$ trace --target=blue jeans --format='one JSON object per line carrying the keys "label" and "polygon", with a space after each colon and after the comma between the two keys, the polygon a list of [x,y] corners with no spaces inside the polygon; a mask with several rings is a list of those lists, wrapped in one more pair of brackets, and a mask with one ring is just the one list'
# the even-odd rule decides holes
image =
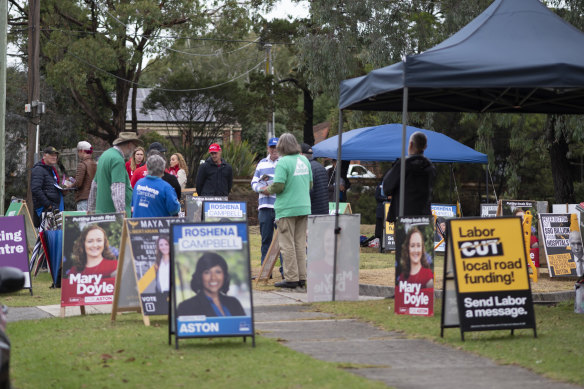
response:
{"label": "blue jeans", "polygon": [[[272,241],[274,232],[274,228],[276,228],[275,217],[275,210],[272,208],[260,208],[258,211],[258,218],[260,230],[261,240],[261,264],[263,265],[264,260],[269,248]],[[280,265],[280,273],[283,273],[283,269]],[[282,264],[281,255],[280,260]]]}

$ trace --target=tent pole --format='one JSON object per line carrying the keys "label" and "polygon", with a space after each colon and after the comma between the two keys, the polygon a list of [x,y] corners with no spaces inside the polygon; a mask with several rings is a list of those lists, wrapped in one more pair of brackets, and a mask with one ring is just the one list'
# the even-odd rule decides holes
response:
{"label": "tent pole", "polygon": [[489,201],[489,187],[488,163],[485,166],[485,176],[486,188],[485,186],[486,194],[486,202],[488,205]]}
{"label": "tent pole", "polygon": [[402,152],[401,156],[400,177],[400,185],[399,194],[400,198],[399,205],[399,216],[402,217],[404,216],[405,188],[405,172],[406,140],[406,132],[408,117],[407,119],[408,103],[408,87],[404,87],[403,92],[403,100],[402,123]]}
{"label": "tent pole", "polygon": [[342,137],[343,116],[343,112],[340,108],[339,113],[338,142],[337,155],[337,160],[335,172],[335,218],[334,241],[333,271],[332,278],[332,301],[335,301],[336,293],[336,280],[337,258],[338,252],[337,248],[340,231],[339,222],[339,211],[340,189],[340,174],[342,161],[341,157]]}

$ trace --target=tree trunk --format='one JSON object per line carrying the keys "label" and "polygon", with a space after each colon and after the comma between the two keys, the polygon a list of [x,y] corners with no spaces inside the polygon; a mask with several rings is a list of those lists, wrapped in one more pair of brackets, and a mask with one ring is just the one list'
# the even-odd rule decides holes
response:
{"label": "tree trunk", "polygon": [[545,132],[548,143],[548,148],[550,156],[552,174],[554,185],[554,194],[555,202],[560,204],[571,203],[575,203],[574,189],[570,166],[567,156],[569,149],[564,133],[561,128],[561,118],[556,115],[548,115],[546,122]]}
{"label": "tree trunk", "polygon": [[306,88],[302,88],[303,92],[303,103],[305,120],[304,123],[304,129],[303,134],[304,142],[310,145],[314,145],[314,141],[313,122],[313,115],[314,101],[309,90]]}

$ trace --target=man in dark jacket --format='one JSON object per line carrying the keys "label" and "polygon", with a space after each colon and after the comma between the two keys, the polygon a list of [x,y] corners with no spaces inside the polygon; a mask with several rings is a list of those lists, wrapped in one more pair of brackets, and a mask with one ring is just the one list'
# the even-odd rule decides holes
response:
{"label": "man in dark jacket", "polygon": [[309,160],[311,167],[313,178],[313,186],[310,191],[311,207],[311,215],[324,214],[328,214],[329,212],[328,184],[329,178],[326,169],[317,161],[313,157],[312,147],[306,143],[302,143],[301,147],[303,155]]}
{"label": "man in dark jacket", "polygon": [[33,167],[31,173],[31,190],[34,210],[33,214],[34,224],[38,228],[42,219],[43,212],[57,210],[62,211],[64,207],[62,192],[60,185],[60,178],[56,169],[57,161],[59,153],[54,147],[51,146],[44,149],[42,160],[36,163]]}
{"label": "man in dark jacket", "polygon": [[232,167],[221,157],[222,151],[220,145],[216,143],[210,145],[209,150],[210,156],[199,168],[196,180],[196,188],[198,196],[228,196],[232,187],[233,181],[233,176]]}
{"label": "man in dark jacket", "polygon": [[[408,155],[406,159],[405,173],[404,212],[403,216],[431,215],[432,188],[436,174],[436,170],[431,161],[424,156],[423,153],[427,146],[427,138],[422,132],[418,131],[411,135],[409,140]],[[390,222],[394,222],[398,214],[399,206],[400,166],[402,160],[398,159],[390,170],[383,179],[383,191],[386,195],[391,196],[391,203],[387,219]]]}

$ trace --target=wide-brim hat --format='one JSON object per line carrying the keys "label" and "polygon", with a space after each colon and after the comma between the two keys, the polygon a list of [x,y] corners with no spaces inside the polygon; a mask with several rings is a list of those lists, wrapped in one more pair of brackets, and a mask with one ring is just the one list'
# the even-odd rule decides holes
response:
{"label": "wide-brim hat", "polygon": [[132,132],[120,132],[117,139],[116,138],[113,142],[113,146],[128,142],[132,142],[137,145],[142,145],[143,141],[139,139],[136,133]]}

